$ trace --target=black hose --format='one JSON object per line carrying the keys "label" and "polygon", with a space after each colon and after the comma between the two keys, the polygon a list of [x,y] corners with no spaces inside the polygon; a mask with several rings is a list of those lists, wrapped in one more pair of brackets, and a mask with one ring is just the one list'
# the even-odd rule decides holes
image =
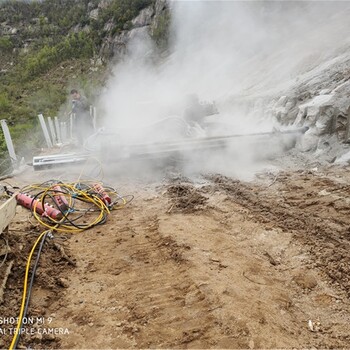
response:
{"label": "black hose", "polygon": [[[42,250],[44,244],[47,236],[49,232],[48,232],[42,237],[40,245],[38,249],[37,255],[32,271],[31,279],[29,284],[27,293],[26,298],[26,302],[24,310],[23,315],[19,329],[20,330],[21,329],[23,325],[23,321],[26,316],[28,310],[32,289],[38,264]],[[20,332],[18,332],[16,336],[16,340],[13,348],[16,349],[20,339]]]}

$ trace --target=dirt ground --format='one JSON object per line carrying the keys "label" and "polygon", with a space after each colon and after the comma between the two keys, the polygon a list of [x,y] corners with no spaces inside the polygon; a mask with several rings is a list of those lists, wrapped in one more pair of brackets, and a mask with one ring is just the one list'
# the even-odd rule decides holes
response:
{"label": "dirt ground", "polygon": [[[315,169],[258,173],[253,181],[246,182],[218,175],[203,175],[195,181],[178,176],[157,181],[110,180],[121,194],[132,194],[136,197],[127,207],[112,212],[105,224],[75,235],[57,234],[45,244],[33,289],[28,315],[38,322],[25,326],[34,333],[22,335],[19,348],[100,348],[346,348],[350,347],[350,168],[333,166]],[[16,218],[6,234],[11,250],[6,263],[13,260],[15,267],[8,280],[0,313],[2,332],[0,347],[7,348],[12,340],[9,330],[14,324],[4,324],[4,318],[17,317],[19,312],[25,263],[34,240],[42,230],[25,209],[18,207]],[[28,172],[7,181],[20,187],[37,180],[37,173]],[[39,329],[55,329],[63,334],[42,334]],[[53,177],[49,171],[39,173],[42,180]]]}

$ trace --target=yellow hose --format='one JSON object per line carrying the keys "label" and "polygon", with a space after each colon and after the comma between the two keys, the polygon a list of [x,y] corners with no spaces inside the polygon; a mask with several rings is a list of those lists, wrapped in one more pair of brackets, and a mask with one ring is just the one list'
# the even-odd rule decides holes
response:
{"label": "yellow hose", "polygon": [[[104,214],[109,214],[110,210],[101,198],[96,195],[87,193],[88,192],[77,189],[73,184],[67,183],[56,183],[49,187],[44,187],[38,184],[34,184],[27,187],[22,191],[38,190],[43,192],[40,199],[38,198],[34,204],[32,209],[34,217],[36,218],[38,222],[48,229],[41,233],[35,242],[29,254],[26,266],[21,306],[16,329],[9,350],[13,350],[17,338],[19,334],[25,307],[27,290],[28,277],[33,254],[38,244],[45,234],[51,231],[77,233],[92,227],[96,225],[104,218]],[[58,221],[50,217],[49,219],[52,224],[45,222],[37,212],[37,205],[41,202],[44,208],[43,200],[50,191],[56,191],[52,188],[58,184],[62,189],[62,195],[69,198],[69,206],[70,208],[73,201],[72,193],[74,193],[75,198],[79,199],[86,203],[91,203],[99,209],[99,214],[93,221],[81,228],[74,227],[64,224],[65,216]],[[120,197],[123,203],[120,205],[114,205],[113,209],[122,209],[127,203],[127,199]],[[84,183],[92,190],[92,186],[87,185],[87,182]],[[64,192],[65,188],[68,192]],[[79,180],[81,175],[80,173]]]}

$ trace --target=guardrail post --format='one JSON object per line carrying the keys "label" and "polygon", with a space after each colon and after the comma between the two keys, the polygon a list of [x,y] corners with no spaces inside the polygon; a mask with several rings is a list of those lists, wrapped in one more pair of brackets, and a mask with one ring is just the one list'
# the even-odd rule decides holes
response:
{"label": "guardrail post", "polygon": [[43,116],[44,115],[40,114],[38,116],[41,126],[41,127],[43,131],[46,142],[48,147],[51,148],[53,147],[47,127]]}
{"label": "guardrail post", "polygon": [[12,140],[9,129],[5,120],[4,119],[0,121],[1,122],[1,126],[4,134],[6,144],[9,154],[12,164],[17,163],[17,156],[16,156]]}
{"label": "guardrail post", "polygon": [[52,139],[52,143],[55,144],[57,144],[57,139],[55,130],[53,122],[51,117],[49,117],[47,118],[49,126]]}
{"label": "guardrail post", "polygon": [[58,117],[54,117],[54,121],[56,130],[57,141],[60,145],[62,143],[62,139],[60,126],[59,122]]}

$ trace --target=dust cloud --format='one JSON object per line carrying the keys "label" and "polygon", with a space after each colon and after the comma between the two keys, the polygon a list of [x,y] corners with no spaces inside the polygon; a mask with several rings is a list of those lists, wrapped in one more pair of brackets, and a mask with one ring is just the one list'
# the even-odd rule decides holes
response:
{"label": "dust cloud", "polygon": [[[171,1],[169,4],[172,18],[169,54],[166,59],[157,57],[157,50],[148,36],[136,37],[129,42],[126,57],[116,65],[107,89],[100,102],[105,114],[106,129],[118,135],[113,140],[118,144],[146,144],[159,143],[178,138],[182,131],[189,132],[182,120],[186,106],[186,99],[189,94],[196,94],[202,102],[215,102],[219,113],[205,118],[207,124],[201,126],[201,132],[192,130],[192,137],[268,132],[279,126],[277,122],[264,112],[264,100],[293,85],[301,74],[328,59],[342,48],[347,37],[344,32],[349,6],[347,2],[261,1]],[[259,140],[239,138],[219,151],[187,152],[181,155],[182,167],[193,172],[207,171],[246,176],[259,168],[262,160],[285,150],[286,142],[278,140],[270,145],[268,136]]]}

